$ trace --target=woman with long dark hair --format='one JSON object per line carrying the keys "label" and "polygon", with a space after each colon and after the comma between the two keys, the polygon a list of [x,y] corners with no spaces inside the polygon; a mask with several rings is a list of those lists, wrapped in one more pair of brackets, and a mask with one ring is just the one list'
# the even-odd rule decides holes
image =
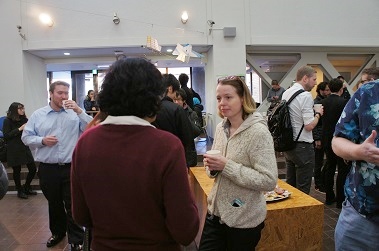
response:
{"label": "woman with long dark hair", "polygon": [[98,111],[98,106],[95,99],[95,94],[94,90],[89,90],[86,97],[84,101],[84,106],[86,111]]}
{"label": "woman with long dark hair", "polygon": [[[3,127],[3,131],[4,137],[7,143],[7,165],[13,168],[13,178],[15,182],[18,197],[22,199],[27,199],[29,195],[36,195],[37,193],[31,189],[31,183],[34,177],[36,172],[36,168],[34,160],[31,151],[28,146],[25,146],[21,140],[21,136],[24,128],[28,120],[25,114],[25,109],[23,104],[17,102],[13,102],[10,106],[7,112],[7,116],[4,122]],[[21,186],[20,171],[21,173],[21,165],[26,165],[29,171],[25,182],[24,186]]]}

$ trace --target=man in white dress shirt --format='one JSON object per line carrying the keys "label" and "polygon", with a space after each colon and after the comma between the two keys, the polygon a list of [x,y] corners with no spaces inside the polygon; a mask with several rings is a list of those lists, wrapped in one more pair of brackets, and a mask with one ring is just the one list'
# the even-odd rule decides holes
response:
{"label": "man in white dress shirt", "polygon": [[301,131],[296,147],[292,150],[283,153],[286,160],[287,176],[287,183],[297,188],[305,193],[309,194],[312,180],[315,159],[314,152],[312,130],[315,128],[323,113],[323,106],[313,109],[314,102],[310,92],[316,84],[316,72],[311,66],[303,66],[298,70],[295,84],[283,93],[282,99],[289,100],[294,93],[301,89],[306,91],[301,93],[290,103],[289,108],[293,130],[294,141],[300,132]]}

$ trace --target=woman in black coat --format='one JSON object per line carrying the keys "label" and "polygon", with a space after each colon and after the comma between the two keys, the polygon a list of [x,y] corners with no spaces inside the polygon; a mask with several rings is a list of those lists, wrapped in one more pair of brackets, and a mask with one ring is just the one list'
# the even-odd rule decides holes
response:
{"label": "woman in black coat", "polygon": [[[21,136],[26,123],[28,120],[25,114],[25,109],[23,104],[17,102],[13,102],[10,106],[7,112],[7,116],[4,122],[2,132],[3,130],[4,137],[7,143],[7,165],[13,168],[13,178],[15,182],[16,188],[18,192],[18,197],[23,199],[27,199],[29,195],[36,195],[37,193],[33,191],[30,185],[36,173],[36,168],[33,156],[28,146],[25,146],[21,140]],[[24,186],[21,186],[20,174],[21,170],[21,165],[23,165],[26,164],[29,171]]]}
{"label": "woman in black coat", "polygon": [[98,106],[95,99],[95,92],[93,90],[89,90],[86,97],[84,101],[84,107],[86,111],[99,111]]}

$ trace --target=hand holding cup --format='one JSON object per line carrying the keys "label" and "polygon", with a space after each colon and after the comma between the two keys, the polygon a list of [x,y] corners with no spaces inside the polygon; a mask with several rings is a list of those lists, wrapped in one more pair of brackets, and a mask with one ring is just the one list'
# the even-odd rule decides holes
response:
{"label": "hand holding cup", "polygon": [[208,150],[204,156],[204,163],[206,170],[208,170],[212,176],[216,176],[218,173],[219,172],[223,170],[227,161],[227,159],[223,156],[222,156],[220,151],[218,150]]}
{"label": "hand holding cup", "polygon": [[316,114],[317,112],[321,114],[322,116],[323,114],[323,108],[322,104],[314,104],[314,110]]}
{"label": "hand holding cup", "polygon": [[71,109],[78,114],[80,114],[82,110],[81,109],[74,100],[63,100],[62,102],[64,110],[65,109]]}

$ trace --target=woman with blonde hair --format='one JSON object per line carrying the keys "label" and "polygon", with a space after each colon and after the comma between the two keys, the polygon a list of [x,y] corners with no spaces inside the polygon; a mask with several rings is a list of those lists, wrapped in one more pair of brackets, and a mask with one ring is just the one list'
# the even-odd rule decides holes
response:
{"label": "woman with blonde hair", "polygon": [[201,239],[199,250],[253,250],[259,242],[266,215],[266,203],[263,192],[273,190],[277,181],[277,167],[272,137],[267,127],[267,123],[259,113],[255,112],[256,107],[249,90],[241,77],[233,76],[218,80],[216,94],[219,116],[224,120],[217,125],[212,149],[221,151],[221,155],[204,155],[204,163],[206,167],[208,176],[216,179],[208,199],[208,211]]}

